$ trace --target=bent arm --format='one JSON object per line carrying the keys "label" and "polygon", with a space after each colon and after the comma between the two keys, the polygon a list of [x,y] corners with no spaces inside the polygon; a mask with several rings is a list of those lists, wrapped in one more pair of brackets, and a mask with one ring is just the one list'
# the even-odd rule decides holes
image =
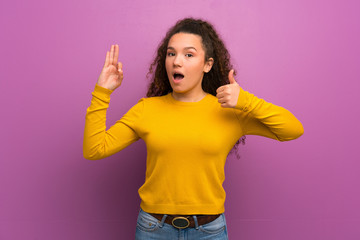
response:
{"label": "bent arm", "polygon": [[244,135],[258,135],[274,139],[280,141],[286,141],[293,140],[301,136],[304,132],[302,124],[291,112],[284,108],[265,101],[246,91],[241,88],[240,91],[237,104],[235,108],[235,111],[242,124]]}
{"label": "bent arm", "polygon": [[133,129],[122,121],[123,118],[118,121],[106,131],[106,113],[110,100],[110,94],[114,91],[101,87],[96,84],[92,96],[91,105],[87,109],[85,120],[85,125],[83,143],[83,157],[90,160],[97,160],[105,158],[120,151],[139,139],[139,137]]}

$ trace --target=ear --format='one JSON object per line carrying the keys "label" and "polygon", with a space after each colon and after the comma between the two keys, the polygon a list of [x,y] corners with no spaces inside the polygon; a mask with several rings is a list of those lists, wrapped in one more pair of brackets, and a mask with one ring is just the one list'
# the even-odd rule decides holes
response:
{"label": "ear", "polygon": [[204,72],[207,73],[211,70],[212,66],[213,66],[214,60],[213,58],[209,58],[206,62],[204,68]]}

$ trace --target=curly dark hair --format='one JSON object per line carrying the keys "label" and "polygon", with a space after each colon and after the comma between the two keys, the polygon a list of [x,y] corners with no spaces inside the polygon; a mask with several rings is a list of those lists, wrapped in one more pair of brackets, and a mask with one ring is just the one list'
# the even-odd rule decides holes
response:
{"label": "curly dark hair", "polygon": [[[166,54],[169,41],[172,36],[177,33],[189,33],[199,35],[202,39],[202,45],[205,51],[205,63],[209,58],[213,58],[214,62],[210,71],[204,74],[202,82],[202,87],[204,91],[216,97],[216,89],[223,85],[230,84],[228,77],[228,73],[233,67],[230,61],[230,55],[224,44],[224,43],[215,30],[212,24],[201,19],[187,18],[180,20],[171,28],[168,31],[158,47],[157,54],[150,66],[147,76],[151,75],[151,79],[146,96],[149,97],[165,95],[173,91],[168,78],[165,65]],[[237,149],[240,142],[245,145],[245,135],[236,142],[236,143],[230,153]],[[240,156],[236,150],[236,155],[239,160]],[[233,75],[236,75],[235,70]]]}

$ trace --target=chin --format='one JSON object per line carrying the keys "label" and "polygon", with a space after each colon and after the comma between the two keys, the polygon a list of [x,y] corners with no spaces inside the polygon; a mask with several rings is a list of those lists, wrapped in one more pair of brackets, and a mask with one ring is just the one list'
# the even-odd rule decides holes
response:
{"label": "chin", "polygon": [[173,90],[173,92],[180,93],[185,93],[188,91],[186,90],[182,90],[178,88],[172,88]]}

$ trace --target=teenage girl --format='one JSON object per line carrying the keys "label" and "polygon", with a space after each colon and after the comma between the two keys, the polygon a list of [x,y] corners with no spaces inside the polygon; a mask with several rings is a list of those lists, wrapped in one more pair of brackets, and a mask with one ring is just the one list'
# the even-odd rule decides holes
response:
{"label": "teenage girl", "polygon": [[303,126],[291,112],[284,108],[265,101],[246,91],[235,80],[229,54],[223,42],[211,24],[199,19],[188,18],[178,21],[167,33],[157,51],[157,55],[150,67],[149,72],[152,76],[147,93],[147,97],[141,99],[119,120],[106,131],[106,112],[109,105],[111,93],[120,86],[123,80],[122,62],[118,62],[119,47],[113,44],[107,53],[104,66],[92,93],[91,104],[86,113],[83,148],[84,158],[92,160],[102,159],[120,151],[141,138],[145,141],[147,149],[146,170],[146,180],[138,191],[141,201],[136,228],[136,239],[228,239],[227,228],[224,212],[225,192],[222,185],[225,178],[224,167],[229,152],[242,141],[245,135],[258,135],[281,141],[289,141],[297,138],[303,134]]}

